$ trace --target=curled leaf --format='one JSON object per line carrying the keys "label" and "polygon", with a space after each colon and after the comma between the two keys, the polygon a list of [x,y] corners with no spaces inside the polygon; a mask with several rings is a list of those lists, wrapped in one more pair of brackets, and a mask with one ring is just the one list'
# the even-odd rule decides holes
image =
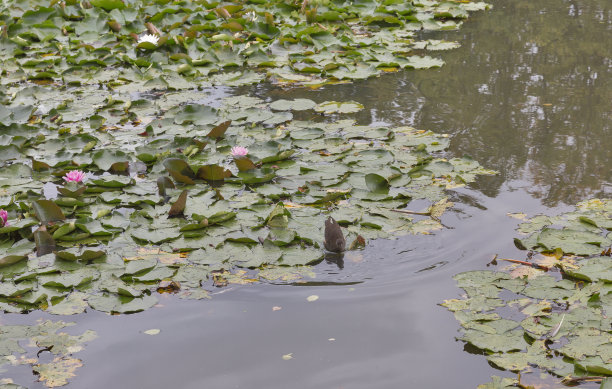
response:
{"label": "curled leaf", "polygon": [[183,190],[181,194],[179,196],[177,200],[171,207],[169,211],[169,218],[173,217],[182,216],[186,205],[187,196],[188,192],[187,190]]}

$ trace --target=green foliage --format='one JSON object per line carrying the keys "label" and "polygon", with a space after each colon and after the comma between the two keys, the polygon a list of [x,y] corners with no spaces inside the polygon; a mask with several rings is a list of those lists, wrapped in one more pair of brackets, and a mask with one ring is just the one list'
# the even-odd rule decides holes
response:
{"label": "green foliage", "polygon": [[[1,263],[2,285],[29,288],[22,293],[0,292],[0,300],[16,311],[46,309],[55,314],[76,314],[87,306],[108,312],[125,313],[136,312],[154,305],[157,285],[185,274],[182,269],[189,266],[190,282],[179,287],[184,296],[202,295],[202,286],[210,285],[209,273],[214,270],[268,266],[299,266],[318,262],[322,257],[322,225],[329,214],[341,222],[350,243],[359,235],[367,239],[387,238],[414,233],[426,233],[442,227],[438,219],[448,206],[434,206],[430,214],[436,218],[414,222],[408,214],[393,211],[420,197],[435,203],[445,198],[445,190],[473,180],[477,175],[492,173],[469,159],[445,159],[434,154],[449,145],[446,137],[408,127],[378,128],[359,126],[352,120],[293,121],[291,110],[315,109],[314,101],[269,102],[245,96],[229,97],[214,109],[194,103],[206,94],[160,93],[157,101],[132,100],[129,95],[83,87],[77,92],[63,91],[66,112],[80,111],[82,101],[97,101],[87,115],[51,121],[57,111],[49,112],[27,128],[35,142],[24,143],[4,168],[31,174],[33,180],[2,183],[1,207],[9,210],[9,225],[0,230],[0,237],[7,252]],[[12,104],[26,100],[38,105],[47,103],[47,87],[30,86],[15,95]],[[85,184],[66,183],[59,177],[72,168],[88,172]],[[87,127],[92,114],[107,118],[108,129]],[[16,143],[23,132],[12,125],[4,127],[6,136]],[[28,168],[31,155],[49,168],[34,173]],[[248,147],[248,157],[235,158],[229,153],[234,146]],[[58,194],[42,200],[43,188],[58,190]],[[46,224],[46,230],[31,234],[33,224]],[[55,128],[71,128],[79,134],[60,134]],[[118,164],[127,168],[111,175]],[[258,280],[257,272],[248,276]],[[338,107],[355,106],[338,103]]]}
{"label": "green foliage", "polygon": [[[454,277],[460,287],[467,293],[467,297],[459,300],[446,300],[442,305],[452,311],[464,330],[460,339],[484,351],[489,362],[500,368],[520,373],[528,371],[534,366],[558,376],[612,375],[611,319],[612,307],[612,259],[610,255],[610,232],[612,228],[612,200],[593,199],[579,203],[575,211],[552,218],[537,216],[521,225],[518,230],[529,231],[532,235],[521,242],[535,242],[534,244],[522,243],[527,247],[547,253],[556,248],[552,254],[539,260],[561,273],[546,274],[542,269],[531,269],[525,264],[509,273],[496,271],[473,271],[458,274]],[[509,387],[511,383],[498,380],[481,387]],[[564,228],[554,229],[547,227],[553,224]],[[563,255],[564,251],[581,256]]]}
{"label": "green foliage", "polygon": [[[443,50],[458,47],[455,42],[415,41],[415,32],[422,30],[442,30],[458,28],[469,12],[488,8],[484,2],[453,2],[435,1],[395,3],[378,0],[359,2],[330,2],[322,3],[274,1],[269,2],[225,3],[190,1],[175,2],[157,1],[92,0],[87,3],[33,0],[24,11],[20,0],[6,0],[0,6],[0,68],[4,69],[3,83],[19,82],[23,79],[45,82],[50,80],[67,84],[100,83],[108,81],[114,86],[131,83],[139,86],[181,88],[189,83],[234,85],[258,82],[267,77],[279,82],[310,84],[371,77],[391,68],[425,68],[442,66],[442,60],[414,55],[414,50]],[[0,110],[0,124],[23,123],[30,114],[10,109]],[[145,33],[156,35],[159,42],[137,42]],[[91,116],[96,127],[104,124],[102,119]],[[236,68],[233,73],[223,73]]]}
{"label": "green foliage", "polygon": [[[66,385],[69,378],[73,377],[76,369],[82,365],[79,359],[73,358],[73,354],[82,350],[84,344],[93,340],[97,337],[96,333],[89,330],[80,335],[70,335],[64,332],[56,332],[66,327],[74,325],[74,323],[67,323],[60,321],[55,322],[47,320],[36,325],[5,325],[0,328],[0,370],[5,364],[20,365],[29,365],[32,370],[47,387],[56,387]],[[41,356],[41,362],[38,358],[42,351],[50,352],[54,359],[45,361]],[[22,388],[17,385],[4,385],[11,388]]]}

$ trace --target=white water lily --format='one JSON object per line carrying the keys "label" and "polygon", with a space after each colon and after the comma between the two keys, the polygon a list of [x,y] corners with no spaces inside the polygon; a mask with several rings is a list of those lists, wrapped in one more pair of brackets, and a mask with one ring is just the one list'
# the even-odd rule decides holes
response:
{"label": "white water lily", "polygon": [[249,20],[253,22],[257,21],[258,17],[256,13],[254,11],[250,11],[244,14],[245,18],[245,19]]}
{"label": "white water lily", "polygon": [[148,42],[153,44],[157,46],[159,39],[160,38],[156,35],[150,34],[146,34],[140,37],[139,38],[137,44],[143,43],[144,42]]}

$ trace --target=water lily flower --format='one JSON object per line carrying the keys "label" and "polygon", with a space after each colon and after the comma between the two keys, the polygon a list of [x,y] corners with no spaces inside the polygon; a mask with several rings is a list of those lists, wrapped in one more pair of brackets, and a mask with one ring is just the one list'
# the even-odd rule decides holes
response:
{"label": "water lily flower", "polygon": [[139,38],[137,44],[148,42],[153,44],[156,46],[157,46],[159,39],[159,37],[155,35],[151,34],[146,34],[140,37]]}
{"label": "water lily flower", "polygon": [[85,173],[81,171],[77,170],[73,170],[69,172],[62,178],[67,182],[81,182],[83,181],[85,177]]}
{"label": "water lily flower", "polygon": [[243,157],[247,155],[248,154],[248,150],[246,147],[236,146],[231,149],[231,153],[233,157]]}
{"label": "water lily flower", "polygon": [[244,15],[246,19],[251,21],[253,22],[257,21],[258,17],[256,13],[253,11],[249,11]]}
{"label": "water lily flower", "polygon": [[7,225],[8,216],[8,212],[6,210],[2,209],[0,209],[0,227]]}

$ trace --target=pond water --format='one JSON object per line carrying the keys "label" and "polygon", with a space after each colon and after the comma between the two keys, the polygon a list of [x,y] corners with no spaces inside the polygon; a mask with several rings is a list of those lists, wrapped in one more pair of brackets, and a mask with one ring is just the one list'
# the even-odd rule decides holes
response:
{"label": "pond water", "polygon": [[[459,327],[452,314],[436,304],[460,294],[452,278],[456,273],[485,267],[495,254],[508,258],[524,259],[525,253],[515,248],[512,241],[518,221],[506,215],[511,212],[555,214],[570,208],[571,203],[594,196],[609,197],[612,193],[612,48],[608,43],[612,28],[612,5],[609,0],[492,1],[493,10],[474,14],[458,31],[428,33],[428,38],[458,40],[463,47],[440,54],[447,64],[440,69],[400,72],[365,81],[316,89],[281,89],[267,84],[250,88],[249,92],[268,99],[304,97],[316,100],[358,101],[367,107],[355,116],[361,124],[409,125],[451,135],[450,156],[469,155],[486,167],[500,171],[498,176],[480,178],[475,185],[452,192],[456,207],[441,220],[449,228],[429,236],[410,236],[391,241],[375,241],[357,255],[345,256],[342,264],[330,259],[316,266],[316,283],[288,285],[253,285],[218,289],[211,300],[186,302],[163,294],[160,307],[133,315],[109,316],[95,311],[66,319],[79,323],[68,331],[78,333],[90,328],[99,334],[78,356],[84,363],[68,387],[81,388],[345,388],[473,388],[488,381],[491,375],[514,376],[489,366],[484,357],[465,351],[463,343],[455,340]],[[23,323],[51,316],[38,312],[28,315],[4,315],[4,323]],[[18,382],[31,382],[30,388],[42,387],[25,367],[11,376]],[[150,337],[142,332],[154,328],[162,332]],[[418,210],[426,206],[415,202],[409,207]],[[311,294],[320,297],[315,302],[306,301]],[[538,380],[538,373],[525,379]]]}

